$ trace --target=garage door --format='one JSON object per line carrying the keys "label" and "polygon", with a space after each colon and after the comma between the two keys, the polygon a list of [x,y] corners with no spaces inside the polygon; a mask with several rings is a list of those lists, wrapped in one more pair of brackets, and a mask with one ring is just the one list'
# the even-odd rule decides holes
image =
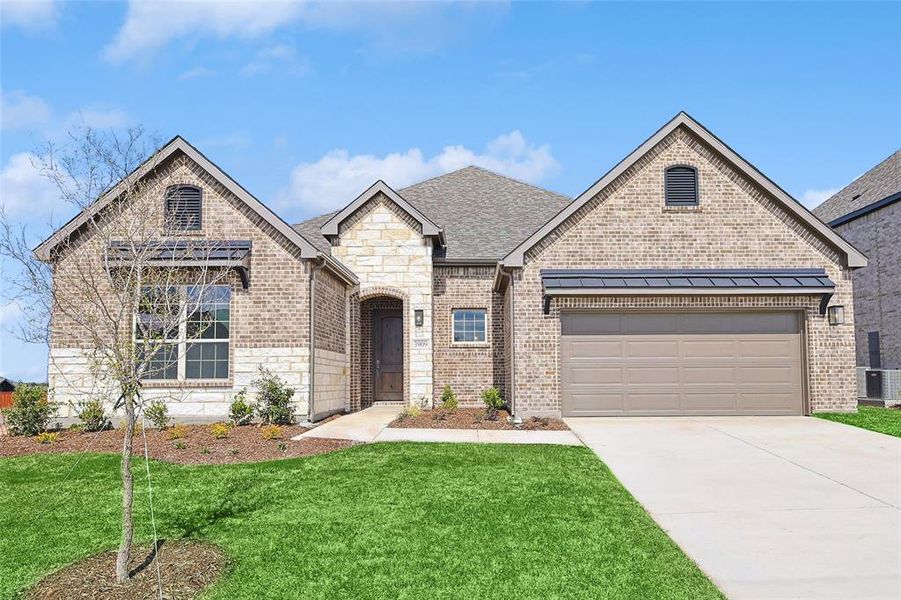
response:
{"label": "garage door", "polygon": [[799,313],[564,313],[561,317],[561,377],[563,413],[569,416],[645,415],[754,415],[803,414],[800,318]]}

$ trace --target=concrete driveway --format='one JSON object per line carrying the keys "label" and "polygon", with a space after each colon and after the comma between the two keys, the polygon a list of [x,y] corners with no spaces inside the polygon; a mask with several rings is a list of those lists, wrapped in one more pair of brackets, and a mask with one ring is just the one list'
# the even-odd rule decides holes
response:
{"label": "concrete driveway", "polygon": [[565,421],[600,457],[660,525],[731,599],[799,598],[834,599],[901,598],[901,439],[810,417],[734,417],[678,418],[570,418]]}

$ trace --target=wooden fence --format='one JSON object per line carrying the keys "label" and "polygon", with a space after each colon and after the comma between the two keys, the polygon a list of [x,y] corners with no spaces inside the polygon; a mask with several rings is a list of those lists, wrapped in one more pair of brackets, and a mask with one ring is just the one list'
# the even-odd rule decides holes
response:
{"label": "wooden fence", "polygon": [[0,409],[7,408],[11,407],[13,403],[13,391],[4,391],[0,393]]}

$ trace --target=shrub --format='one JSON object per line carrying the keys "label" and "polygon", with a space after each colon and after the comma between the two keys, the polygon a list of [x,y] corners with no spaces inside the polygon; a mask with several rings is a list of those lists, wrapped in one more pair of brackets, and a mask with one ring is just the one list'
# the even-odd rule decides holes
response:
{"label": "shrub", "polygon": [[408,406],[402,410],[399,414],[397,418],[400,421],[406,420],[406,419],[418,417],[423,412],[420,408],[416,406]]}
{"label": "shrub", "polygon": [[437,409],[432,411],[432,419],[436,421],[445,421],[448,415],[447,411],[441,409]]}
{"label": "shrub", "polygon": [[144,409],[144,415],[153,425],[157,429],[161,431],[167,428],[169,424],[168,408],[164,401],[158,400],[152,400]]}
{"label": "shrub", "polygon": [[47,390],[42,386],[28,384],[18,385],[13,394],[13,406],[3,411],[10,435],[19,435],[34,436],[47,429],[53,416],[56,412],[56,405],[47,401]]}
{"label": "shrub", "polygon": [[454,412],[458,406],[458,401],[456,396],[449,385],[445,385],[440,398],[441,400],[441,408],[448,412]]}
{"label": "shrub", "polygon": [[237,448],[233,448],[229,450],[229,454],[232,456],[236,456],[239,454],[239,450]]}
{"label": "shrub", "polygon": [[277,448],[280,452],[285,453],[287,452],[287,446],[285,443],[281,442],[277,445]]}
{"label": "shrub", "polygon": [[213,423],[210,427],[210,432],[214,438],[219,439],[225,439],[228,437],[231,427],[228,423]]}
{"label": "shrub", "polygon": [[263,439],[268,440],[274,440],[279,439],[283,436],[284,431],[283,427],[276,425],[269,425],[261,428],[261,435]]}
{"label": "shrub", "polygon": [[182,450],[187,449],[187,444],[182,440],[180,439],[176,441],[174,445],[175,449]]}
{"label": "shrub", "polygon": [[175,425],[168,430],[168,438],[171,440],[180,440],[186,437],[187,433],[187,428],[183,425]]}
{"label": "shrub", "polygon": [[250,423],[253,417],[254,412],[254,408],[250,403],[246,401],[246,391],[242,390],[235,395],[230,407],[229,414],[231,422],[236,426],[240,426]]}
{"label": "shrub", "polygon": [[200,453],[204,455],[208,455],[210,454],[210,450],[206,447],[202,447],[200,451]]}
{"label": "shrub", "polygon": [[111,420],[106,416],[101,399],[93,399],[86,402],[79,404],[77,408],[77,415],[83,425],[83,430],[89,432],[94,432],[103,431],[112,427]]}
{"label": "shrub", "polygon": [[58,441],[58,432],[42,432],[37,435],[37,441],[42,444],[50,444],[54,443]]}
{"label": "shrub", "polygon": [[252,383],[257,391],[257,397],[256,410],[258,415],[266,424],[285,425],[291,424],[295,421],[294,408],[291,402],[295,390],[286,386],[281,378],[261,366],[259,367],[260,377]]}
{"label": "shrub", "polygon": [[483,391],[482,395],[482,399],[486,407],[486,418],[491,421],[497,420],[498,416],[498,411],[504,406],[504,402],[499,390],[494,386]]}

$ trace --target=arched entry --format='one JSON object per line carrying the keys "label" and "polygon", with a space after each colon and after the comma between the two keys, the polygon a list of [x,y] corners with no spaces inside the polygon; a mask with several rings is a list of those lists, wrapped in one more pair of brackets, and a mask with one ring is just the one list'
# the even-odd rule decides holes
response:
{"label": "arched entry", "polygon": [[407,302],[403,294],[397,290],[371,290],[361,297],[359,307],[359,360],[355,374],[360,382],[360,407],[365,408],[376,403],[404,404],[408,395],[408,359],[409,353],[405,318]]}

